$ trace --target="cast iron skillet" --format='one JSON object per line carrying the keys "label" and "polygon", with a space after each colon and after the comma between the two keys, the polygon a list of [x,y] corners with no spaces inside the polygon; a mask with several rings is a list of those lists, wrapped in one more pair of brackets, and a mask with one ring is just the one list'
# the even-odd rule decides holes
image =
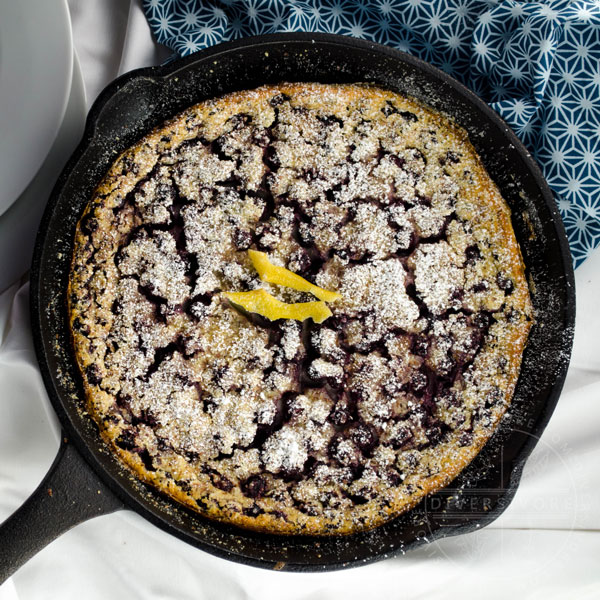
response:
{"label": "cast iron skillet", "polygon": [[[575,309],[573,274],[568,246],[554,199],[536,164],[506,124],[481,100],[449,76],[416,58],[389,48],[341,36],[309,34],[288,34],[251,38],[224,44],[162,67],[137,70],[118,79],[105,90],[91,109],[82,141],[57,182],[40,227],[31,274],[32,329],[39,363],[48,394],[63,426],[64,438],[55,462],[37,491],[0,527],[0,581],[5,578],[50,541],[79,522],[123,508],[135,510],[157,526],[206,551],[228,559],[260,567],[300,571],[324,571],[359,565],[391,556],[445,536],[468,532],[492,522],[506,507],[515,493],[524,463],[552,413],[562,387],[571,350]],[[372,531],[345,537],[288,537],[254,533],[206,520],[135,480],[106,449],[94,424],[82,410],[83,393],[69,339],[65,299],[75,225],[85,204],[117,155],[155,126],[190,105],[224,93],[282,81],[369,82],[412,95],[452,117],[469,132],[470,138],[512,209],[513,223],[527,267],[536,315],[515,396],[506,419],[482,452],[448,489],[429,497],[413,510]]]}

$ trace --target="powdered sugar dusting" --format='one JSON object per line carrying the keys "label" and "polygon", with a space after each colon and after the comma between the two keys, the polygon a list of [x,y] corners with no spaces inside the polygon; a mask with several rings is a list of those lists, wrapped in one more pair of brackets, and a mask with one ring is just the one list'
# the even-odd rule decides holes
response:
{"label": "powdered sugar dusting", "polygon": [[352,266],[347,269],[341,279],[340,292],[343,298],[343,310],[353,317],[364,312],[372,315],[373,326],[383,334],[388,329],[397,327],[410,330],[419,316],[419,309],[407,294],[405,285],[406,273],[401,262],[395,258],[383,261],[375,261],[365,264]]}
{"label": "powdered sugar dusting", "polygon": [[[349,532],[368,528],[407,508],[418,497],[461,469],[490,434],[506,408],[521,358],[506,350],[522,347],[530,320],[524,283],[507,230],[502,229],[503,208],[463,136],[417,103],[385,91],[357,86],[315,86],[283,86],[246,92],[192,108],[146,144],[157,151],[132,152],[132,172],[95,196],[92,214],[80,223],[73,281],[83,300],[73,308],[73,330],[92,411],[120,454],[144,478],[162,482],[193,507],[246,526],[266,522],[273,531]],[[260,281],[246,253],[249,247],[267,253],[269,260],[341,295],[323,323],[270,320],[235,308],[220,292],[263,288],[285,303],[313,300],[312,295]]]}
{"label": "powdered sugar dusting", "polygon": [[417,290],[422,296],[429,309],[434,313],[438,314],[450,308],[457,308],[462,305],[458,297],[452,298],[455,293],[464,288],[464,273],[461,268],[460,259],[447,243],[443,241],[433,245],[424,245],[418,248],[414,258],[415,284]]}

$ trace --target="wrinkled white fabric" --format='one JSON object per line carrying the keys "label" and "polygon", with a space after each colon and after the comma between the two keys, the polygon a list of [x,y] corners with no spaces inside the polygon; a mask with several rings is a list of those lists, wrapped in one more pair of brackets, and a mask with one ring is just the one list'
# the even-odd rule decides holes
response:
{"label": "wrinkled white fabric", "polygon": [[88,101],[91,104],[106,85],[116,77],[132,69],[160,64],[172,54],[168,49],[154,42],[139,0],[68,0],[72,21],[74,45],[82,66]]}
{"label": "wrinkled white fabric", "polygon": [[[206,554],[165,533],[132,512],[121,512],[87,521],[68,532],[40,552],[0,588],[0,600],[86,599],[269,600],[363,600],[369,598],[544,598],[600,598],[600,468],[600,355],[596,349],[600,333],[600,319],[596,306],[600,291],[600,250],[576,272],[578,303],[574,352],[564,391],[551,421],[528,462],[516,497],[502,516],[482,531],[436,542],[411,553],[365,567],[326,574],[275,573],[239,565]],[[33,491],[52,462],[59,444],[59,427],[43,387],[29,334],[28,283],[24,278],[0,295],[0,521],[6,518]],[[126,70],[162,62],[168,54],[154,44],[137,0],[68,0],[72,12],[75,44],[82,66],[90,104],[107,82]]]}

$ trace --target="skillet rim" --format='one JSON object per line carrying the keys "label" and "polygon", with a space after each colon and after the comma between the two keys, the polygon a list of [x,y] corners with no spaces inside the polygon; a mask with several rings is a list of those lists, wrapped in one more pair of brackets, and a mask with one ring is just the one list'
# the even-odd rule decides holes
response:
{"label": "skillet rim", "polygon": [[[515,493],[524,463],[535,445],[536,439],[544,429],[555,407],[567,372],[575,313],[574,292],[574,277],[568,244],[557,206],[539,167],[530,154],[502,118],[474,93],[444,72],[419,59],[395,49],[370,42],[332,34],[295,33],[291,34],[274,34],[237,40],[212,47],[162,66],[138,69],[125,74],[110,83],[97,99],[90,110],[82,140],[65,167],[53,190],[41,223],[36,241],[31,273],[31,311],[34,346],[47,391],[62,424],[91,469],[133,510],[168,532],[213,554],[242,563],[268,568],[273,567],[275,561],[242,555],[210,545],[185,528],[168,522],[112,474],[99,458],[102,449],[89,447],[84,434],[74,422],[65,406],[70,402],[58,392],[55,379],[48,364],[41,298],[44,272],[44,254],[48,238],[57,233],[49,230],[51,221],[64,189],[82,157],[97,137],[103,135],[99,131],[106,107],[121,90],[136,80],[158,81],[162,87],[179,72],[186,70],[189,66],[232,51],[306,42],[341,46],[349,50],[376,52],[401,61],[416,69],[420,75],[431,77],[450,86],[475,112],[478,108],[492,125],[503,128],[506,141],[513,146],[539,189],[545,208],[549,211],[561,258],[566,295],[564,309],[566,342],[570,349],[555,371],[553,384],[528,440],[521,445],[517,460],[512,466],[508,488],[504,490],[503,496],[507,501],[504,505],[492,511],[487,519],[477,519],[449,528],[436,529],[428,540],[468,532],[488,523],[497,517],[510,502]],[[390,553],[381,553],[351,561],[330,561],[325,564],[287,562],[285,570],[330,570],[365,564],[422,544],[424,540],[416,539],[410,544],[397,547]],[[281,537],[289,543],[289,537],[244,531],[243,535],[251,537]],[[232,530],[225,535],[240,535],[239,530]]]}

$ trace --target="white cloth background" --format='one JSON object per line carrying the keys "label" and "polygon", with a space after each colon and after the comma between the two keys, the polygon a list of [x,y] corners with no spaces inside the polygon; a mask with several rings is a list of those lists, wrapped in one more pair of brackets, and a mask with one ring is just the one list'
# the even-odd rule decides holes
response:
{"label": "white cloth background", "polygon": [[[600,292],[600,249],[577,272],[578,310],[574,353],[564,391],[547,429],[526,466],[522,483],[513,502],[498,521],[478,532],[433,543],[407,555],[352,570],[322,574],[275,573],[236,564],[210,556],[155,528],[134,513],[122,512],[88,521],[62,536],[38,554],[0,588],[0,599],[140,599],[312,600],[382,598],[527,598],[600,598],[600,354],[596,349],[600,333],[600,319],[596,305]],[[59,429],[41,382],[30,338],[28,318],[28,284],[24,279],[0,295],[0,521],[7,517],[33,491],[52,462],[58,445]],[[138,0],[69,0],[73,22],[75,47],[80,59],[90,103],[111,79],[130,69],[162,62],[169,53],[154,45]]]}

